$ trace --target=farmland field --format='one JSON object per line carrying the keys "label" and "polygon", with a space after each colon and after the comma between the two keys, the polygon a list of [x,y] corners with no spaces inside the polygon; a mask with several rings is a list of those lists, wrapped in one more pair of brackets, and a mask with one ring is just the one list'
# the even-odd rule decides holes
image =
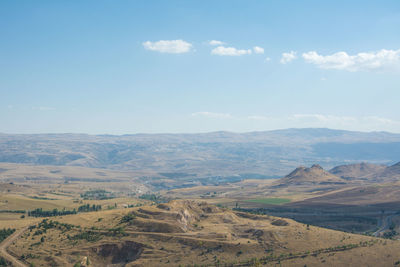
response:
{"label": "farmland field", "polygon": [[289,203],[291,202],[291,200],[286,198],[260,198],[258,199],[250,199],[245,201],[248,202],[259,203],[266,204],[277,205]]}

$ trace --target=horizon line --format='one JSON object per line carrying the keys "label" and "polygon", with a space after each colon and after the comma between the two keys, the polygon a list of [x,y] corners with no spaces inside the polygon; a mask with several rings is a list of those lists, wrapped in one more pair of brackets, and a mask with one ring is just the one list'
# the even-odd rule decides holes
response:
{"label": "horizon line", "polygon": [[0,135],[79,135],[102,136],[119,136],[142,135],[185,135],[208,134],[223,133],[238,134],[261,133],[278,131],[293,130],[321,130],[340,131],[344,132],[365,133],[377,133],[396,134],[400,134],[400,132],[378,131],[377,130],[373,131],[350,130],[333,128],[317,127],[310,127],[298,128],[294,127],[292,128],[279,128],[271,130],[267,130],[249,131],[240,132],[224,130],[209,131],[201,132],[158,132],[152,133],[148,132],[126,133],[122,134],[100,133],[95,133],[73,132],[50,132],[28,133],[16,133],[0,132]]}

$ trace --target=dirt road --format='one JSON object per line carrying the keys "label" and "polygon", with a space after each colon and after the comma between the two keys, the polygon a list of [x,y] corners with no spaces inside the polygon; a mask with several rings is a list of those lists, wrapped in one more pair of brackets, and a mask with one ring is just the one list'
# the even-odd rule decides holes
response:
{"label": "dirt road", "polygon": [[377,237],[380,236],[381,233],[389,229],[390,226],[392,222],[393,217],[395,217],[395,215],[390,215],[382,219],[381,224],[379,228],[376,232],[372,233],[374,234],[372,235]]}
{"label": "dirt road", "polygon": [[0,243],[0,255],[8,261],[12,263],[12,266],[19,267],[27,267],[27,265],[20,261],[16,258],[8,253],[6,248],[20,236],[28,229],[28,226],[14,232],[14,233]]}

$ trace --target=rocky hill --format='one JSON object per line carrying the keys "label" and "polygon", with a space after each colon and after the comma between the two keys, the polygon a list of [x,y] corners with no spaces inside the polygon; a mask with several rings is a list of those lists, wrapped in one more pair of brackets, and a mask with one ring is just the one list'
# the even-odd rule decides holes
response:
{"label": "rocky hill", "polygon": [[329,173],[333,174],[342,178],[349,179],[361,178],[367,176],[381,172],[387,168],[387,166],[362,162],[363,163],[350,164],[346,165],[342,165],[332,168],[334,169],[329,170]]}
{"label": "rocky hill", "polygon": [[374,176],[378,178],[385,179],[390,179],[394,181],[399,181],[400,179],[400,162],[399,162],[382,170],[382,171],[375,174]]}
{"label": "rocky hill", "polygon": [[362,266],[390,266],[398,260],[399,242],[341,232],[302,224],[289,219],[234,211],[195,201],[175,201],[155,206],[146,206],[121,210],[114,210],[74,215],[36,221],[31,227],[31,231],[27,231],[8,248],[17,257],[23,258],[29,264],[36,266],[106,266],[193,266],[197,265],[212,266],[273,266],[277,265],[288,266],[337,266],[338,260],[342,266],[348,266],[356,262]]}
{"label": "rocky hill", "polygon": [[366,163],[353,164],[337,166],[329,171],[330,173],[341,177],[348,180],[358,180],[373,183],[396,182],[400,180],[400,162],[393,165],[389,166]]}
{"label": "rocky hill", "polygon": [[297,168],[292,172],[283,178],[279,179],[278,183],[284,185],[317,184],[317,185],[326,184],[343,184],[347,182],[345,180],[337,176],[326,171],[318,164],[314,164],[309,168],[302,166]]}

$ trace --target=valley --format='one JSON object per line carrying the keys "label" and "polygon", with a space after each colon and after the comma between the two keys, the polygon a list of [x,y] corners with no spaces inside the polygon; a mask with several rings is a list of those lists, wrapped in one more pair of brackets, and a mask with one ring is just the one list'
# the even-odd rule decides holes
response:
{"label": "valley", "polygon": [[[331,165],[336,161],[331,158],[329,163],[318,161],[308,165],[299,164],[281,177],[273,170],[265,171],[269,166],[261,166],[255,171],[234,164],[231,157],[220,155],[218,160],[211,159],[210,168],[199,171],[190,164],[185,167],[170,167],[167,159],[159,158],[156,163],[163,168],[128,167],[109,166],[110,159],[103,161],[103,165],[95,166],[73,162],[4,162],[0,163],[0,229],[11,229],[16,231],[1,243],[0,256],[5,263],[17,266],[281,266],[298,266],[351,265],[356,262],[365,266],[392,266],[400,263],[397,251],[400,247],[400,163],[391,160],[389,156],[384,160],[377,158],[371,162],[362,161],[337,165]],[[215,174],[213,167],[216,162],[222,163]],[[176,158],[185,157],[187,152],[183,152]],[[214,138],[227,138],[225,133]],[[136,157],[126,156],[132,161],[136,161]],[[284,170],[288,165],[283,164],[279,169]],[[379,142],[379,138],[375,136],[374,142]],[[61,154],[54,149],[55,156]],[[334,135],[336,139],[345,138]],[[245,151],[252,150],[246,146]]]}

